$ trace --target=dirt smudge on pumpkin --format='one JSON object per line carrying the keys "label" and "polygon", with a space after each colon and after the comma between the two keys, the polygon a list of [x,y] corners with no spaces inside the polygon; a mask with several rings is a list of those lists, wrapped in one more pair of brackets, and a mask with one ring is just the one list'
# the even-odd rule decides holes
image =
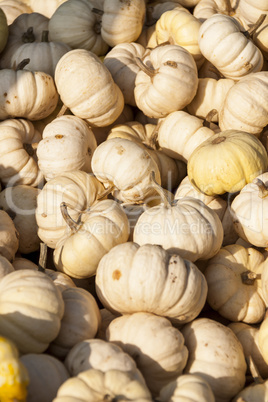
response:
{"label": "dirt smudge on pumpkin", "polygon": [[113,271],[112,275],[112,279],[115,280],[119,280],[122,275],[121,271],[116,269],[116,270]]}
{"label": "dirt smudge on pumpkin", "polygon": [[125,150],[123,146],[120,145],[116,147],[117,151],[118,154],[121,155],[125,152]]}

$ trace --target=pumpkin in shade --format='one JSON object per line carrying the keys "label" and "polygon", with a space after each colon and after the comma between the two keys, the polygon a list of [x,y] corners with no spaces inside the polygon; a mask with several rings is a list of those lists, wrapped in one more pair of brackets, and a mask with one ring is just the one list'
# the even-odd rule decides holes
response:
{"label": "pumpkin in shade", "polygon": [[50,342],[57,336],[60,329],[60,324],[64,311],[64,302],[60,291],[49,277],[42,272],[26,269],[12,272],[2,278],[0,282],[0,334],[8,337],[15,343],[22,354],[29,353],[41,353],[46,350]]}
{"label": "pumpkin in shade", "polygon": [[179,329],[175,328],[167,318],[144,312],[138,312],[131,314],[125,314],[112,320],[108,327],[106,332],[108,340],[119,346],[134,359],[145,380],[148,387],[154,396],[158,394],[161,388],[171,381],[176,379],[183,371],[186,365],[188,357],[188,351],[185,345],[183,336]]}
{"label": "pumpkin in shade", "polygon": [[60,238],[56,245],[53,256],[54,262],[56,269],[67,274],[73,278],[86,278],[95,275],[98,264],[101,258],[112,248],[116,245],[127,241],[129,234],[129,222],[126,214],[120,204],[113,200],[108,199],[99,201],[93,206],[83,213],[80,216],[76,222],[72,219],[68,213],[66,204],[61,204],[61,208],[63,216],[67,224],[67,229],[64,236]]}
{"label": "pumpkin in shade", "polygon": [[212,319],[204,318],[198,318],[186,324],[181,330],[185,340],[185,344],[189,352],[187,363],[183,373],[197,374],[206,380],[211,387],[215,397],[216,402],[228,402],[245,386],[247,365],[242,346],[238,339],[231,329],[224,325]]}
{"label": "pumpkin in shade", "polygon": [[[132,242],[126,242],[111,249],[99,262],[96,273],[96,292],[103,306],[117,314],[132,313],[142,311],[151,313],[169,318],[174,323],[181,324],[188,322],[197,317],[205,304],[207,293],[207,283],[201,271],[192,263],[182,258],[177,254],[170,254],[160,246],[147,244],[141,246]],[[140,282],[138,287],[136,281]]]}
{"label": "pumpkin in shade", "polygon": [[19,244],[19,235],[13,221],[6,211],[0,209],[0,223],[1,221],[0,230],[0,255],[1,255],[11,262],[13,261],[18,250]]}
{"label": "pumpkin in shade", "polygon": [[20,361],[19,356],[19,352],[16,344],[7,337],[0,336],[0,398],[1,402],[5,402],[16,401],[22,402],[26,401],[27,394],[28,394],[27,390],[29,382],[29,376],[28,371],[24,364]]}
{"label": "pumpkin in shade", "polygon": [[115,83],[109,70],[93,52],[82,49],[75,49],[70,51],[61,57],[57,64],[55,72],[55,81],[57,90],[64,105],[70,109],[73,114],[89,122],[91,126],[103,127],[113,123],[119,116],[122,112],[124,107],[124,98],[121,90]]}
{"label": "pumpkin in shade", "polygon": [[[3,9],[1,8],[0,9],[0,51],[1,53],[4,49],[7,43],[9,33],[8,28],[8,24],[6,15]],[[1,7],[1,3],[0,2],[0,7]]]}
{"label": "pumpkin in shade", "polygon": [[226,130],[212,136],[197,147],[190,156],[187,167],[188,176],[192,184],[197,187],[200,191],[208,195],[219,195],[227,192],[232,193],[238,192],[247,184],[251,182],[259,175],[267,170],[268,164],[268,159],[267,152],[261,141],[249,133],[237,130]]}

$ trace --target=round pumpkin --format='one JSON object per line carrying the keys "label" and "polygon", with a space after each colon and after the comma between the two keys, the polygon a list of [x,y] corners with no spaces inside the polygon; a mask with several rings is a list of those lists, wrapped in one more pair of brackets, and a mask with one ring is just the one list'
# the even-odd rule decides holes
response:
{"label": "round pumpkin", "polygon": [[0,228],[0,255],[1,255],[11,262],[14,260],[16,252],[18,251],[19,243],[19,235],[17,230],[13,221],[6,211],[0,210],[1,225]]}

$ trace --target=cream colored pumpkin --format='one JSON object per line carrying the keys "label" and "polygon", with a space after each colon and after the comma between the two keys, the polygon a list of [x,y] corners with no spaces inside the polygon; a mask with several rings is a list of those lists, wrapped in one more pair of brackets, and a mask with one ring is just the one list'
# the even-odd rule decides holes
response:
{"label": "cream colored pumpkin", "polygon": [[19,352],[17,347],[15,343],[8,337],[0,336],[0,398],[2,402],[9,401],[25,401],[28,393],[29,377],[27,369],[21,361],[19,357]]}
{"label": "cream colored pumpkin", "polygon": [[[24,64],[22,60],[22,64],[18,65],[16,70],[10,69],[8,68],[0,70],[0,119],[3,120],[10,118],[22,118],[32,120],[38,120],[46,117],[50,115],[56,107],[58,102],[59,96],[53,78],[49,75],[41,71],[31,71],[22,68]],[[28,91],[30,87],[32,91]]]}
{"label": "cream colored pumpkin", "polygon": [[241,20],[241,16],[240,16],[238,11],[239,7],[239,3],[235,0],[200,0],[195,6],[193,10],[193,15],[197,18],[202,22],[203,22],[210,17],[215,14],[222,14],[231,16],[235,18],[239,17],[239,21]]}
{"label": "cream colored pumpkin", "polygon": [[120,204],[113,200],[108,199],[99,201],[80,216],[77,223],[70,219],[66,206],[62,205],[62,210],[63,216],[69,227],[63,237],[59,239],[56,245],[53,256],[54,262],[56,269],[74,278],[86,278],[95,275],[98,264],[100,260],[109,250],[117,245],[127,241],[129,234],[129,224],[127,216]]}
{"label": "cream colored pumpkin", "polygon": [[106,187],[111,187],[113,196],[121,201],[131,203],[142,203],[147,198],[155,194],[155,190],[150,185],[150,174],[154,171],[157,182],[161,181],[159,169],[157,164],[150,154],[143,145],[128,139],[118,137],[109,139],[97,146],[92,158],[92,170],[97,179]]}
{"label": "cream colored pumpkin", "polygon": [[259,48],[249,39],[243,34],[241,24],[233,17],[221,14],[214,14],[203,22],[200,28],[198,41],[201,52],[205,58],[211,62],[220,72],[224,77],[235,80],[239,80],[251,73],[261,71],[263,64],[263,55]]}
{"label": "cream colored pumpkin", "polygon": [[86,339],[95,338],[101,322],[101,316],[97,302],[92,294],[81,288],[77,287],[70,287],[62,291],[62,295],[64,303],[64,314],[62,318],[60,330],[57,336],[50,344],[47,350],[48,353],[62,360],[65,358],[71,348],[76,344]]}
{"label": "cream colored pumpkin", "polygon": [[152,49],[143,59],[139,64],[141,69],[136,76],[134,95],[137,107],[146,115],[151,118],[160,118],[165,117],[170,113],[184,108],[191,102],[195,95],[197,90],[198,84],[197,67],[192,55],[185,49],[178,45],[165,44]]}
{"label": "cream colored pumpkin", "polygon": [[78,343],[72,347],[65,358],[64,363],[71,377],[75,377],[81,372],[83,372],[89,369],[95,369],[103,371],[101,372],[106,372],[112,369],[121,370],[128,373],[134,374],[136,379],[144,381],[141,373],[138,369],[134,359],[119,346],[111,342],[104,340],[94,338],[96,339],[88,339]]}
{"label": "cream colored pumpkin", "polygon": [[245,77],[231,87],[226,96],[222,107],[219,112],[219,126],[221,130],[234,129],[248,132],[257,136],[262,132],[263,128],[267,126],[268,122],[268,71],[262,71],[257,73],[253,73]]}
{"label": "cream colored pumpkin", "polygon": [[6,275],[14,271],[13,263],[10,262],[7,258],[2,255],[0,255],[0,279]]}
{"label": "cream colored pumpkin", "polygon": [[195,61],[198,68],[200,68],[204,61],[204,57],[200,50],[199,44],[198,43],[199,31],[202,24],[189,10],[183,8],[177,7],[172,10],[164,12],[160,17],[156,23],[155,29],[156,31],[156,40],[159,46],[160,45],[168,41],[171,44],[175,44],[181,46],[189,52],[193,57]]}
{"label": "cream colored pumpkin", "polygon": [[104,340],[106,340],[106,331],[108,326],[112,320],[118,316],[118,314],[115,314],[111,312],[111,311],[107,309],[102,307],[101,309],[100,307],[101,320],[101,324],[97,333],[96,338]]}
{"label": "cream colored pumpkin", "polygon": [[38,402],[51,402],[56,395],[58,389],[70,376],[62,361],[46,353],[26,353],[21,356],[20,360],[27,370],[29,377],[29,385],[27,391],[27,402],[35,402],[38,395]]}
{"label": "cream colored pumpkin", "polygon": [[145,384],[137,379],[130,373],[115,369],[111,369],[104,373],[100,370],[93,369],[89,369],[68,380],[58,389],[57,396],[52,402],[63,402],[71,399],[74,402],[94,402],[104,400],[115,400],[118,398],[123,399],[126,401],[141,402],[152,401],[150,392]]}
{"label": "cream colored pumpkin", "polygon": [[60,329],[60,324],[64,311],[64,303],[61,293],[50,278],[42,272],[25,269],[10,273],[1,279],[0,284],[0,332],[3,336],[7,336],[13,340],[22,354],[29,353],[41,353],[45,351],[52,340],[57,336]]}
{"label": "cream colored pumpkin", "polygon": [[97,146],[97,142],[92,130],[84,120],[76,116],[70,115],[63,115],[56,118],[46,125],[42,134],[42,139],[38,144],[36,152],[38,160],[38,165],[44,176],[47,181],[58,175],[69,171],[80,170],[91,173],[91,161],[93,153]]}
{"label": "cream colored pumpkin", "polygon": [[46,183],[37,198],[36,219],[38,227],[38,235],[43,242],[47,244],[51,248],[55,248],[57,242],[64,234],[67,225],[62,216],[60,208],[60,203],[65,202],[73,208],[70,212],[71,217],[75,220],[77,219],[82,210],[87,208],[94,203],[104,190],[104,187],[101,182],[92,175],[82,171],[72,171],[55,177]]}
{"label": "cream colored pumpkin", "polygon": [[0,64],[1,69],[11,68],[11,58],[14,53],[22,44],[36,41],[39,42],[41,41],[43,31],[48,29],[48,25],[49,19],[43,15],[38,13],[28,12],[19,14],[9,26],[8,29],[9,32],[8,39],[6,46],[3,52],[1,53]]}
{"label": "cream colored pumpkin", "polygon": [[43,175],[39,169],[36,159],[36,150],[37,144],[41,139],[41,135],[34,127],[31,121],[24,119],[6,119],[0,122],[0,178],[2,183],[7,187],[18,185],[30,185],[34,187],[39,186],[41,187],[43,182]]}
{"label": "cream colored pumpkin", "polygon": [[255,44],[259,47],[263,54],[265,59],[268,60],[268,12],[266,12],[266,16],[264,20],[253,35],[252,37],[254,41]]}
{"label": "cream colored pumpkin", "polygon": [[[235,81],[230,79],[223,79],[203,78],[199,78],[197,92],[191,103],[186,107],[187,111],[191,114],[203,119],[205,119],[210,111],[214,109],[218,112],[222,108],[226,95],[230,88],[234,85]],[[213,123],[218,121],[218,113],[214,113],[216,114],[212,118]]]}
{"label": "cream colored pumpkin", "polygon": [[199,259],[205,260],[213,257],[219,250],[222,244],[223,238],[223,229],[222,224],[216,212],[207,206],[200,200],[190,197],[186,197],[171,203],[164,199],[162,204],[154,206],[146,210],[140,215],[134,228],[133,241],[140,245],[149,244],[156,244],[160,245],[169,252],[178,254],[183,258],[194,262]]}
{"label": "cream colored pumpkin", "polygon": [[171,381],[176,379],[182,372],[187,362],[188,356],[188,351],[184,343],[184,338],[179,330],[173,326],[167,318],[144,312],[136,312],[138,313],[128,314],[115,318],[109,325],[107,329],[107,339],[123,348],[124,351],[134,358],[145,380],[148,387],[154,396],[158,394],[161,388]]}
{"label": "cream colored pumpkin", "polygon": [[203,120],[186,112],[186,111],[181,110],[179,111],[174,111],[160,121],[157,132],[157,141],[161,150],[172,158],[181,160],[186,163],[194,150],[196,148],[203,142],[211,137],[215,134],[213,130],[203,124]]}
{"label": "cream colored pumpkin", "polygon": [[231,321],[242,321],[246,323],[253,324],[259,323],[263,320],[266,308],[266,304],[262,294],[262,287],[261,276],[263,268],[263,263],[265,258],[262,253],[251,247],[247,248],[234,244],[223,247],[208,263],[204,272],[208,286],[207,302],[212,308]]}
{"label": "cream colored pumpkin", "polygon": [[42,14],[49,18],[50,18],[60,5],[64,3],[67,0],[26,0],[30,3],[31,9],[32,7],[33,12],[37,12]]}
{"label": "cream colored pumpkin", "polygon": [[268,338],[268,317],[265,317],[260,326],[259,325],[258,341],[259,347],[262,354],[262,356],[266,363],[268,364],[267,342]]}
{"label": "cream colored pumpkin", "polygon": [[196,374],[182,374],[175,380],[169,383],[160,390],[159,397],[156,399],[160,402],[172,401],[173,402],[178,402],[183,399],[186,402],[215,402],[215,398],[213,393],[211,387],[207,381],[203,379],[200,375]]}
{"label": "cream colored pumpkin", "polygon": [[9,213],[12,218],[19,235],[19,246],[18,251],[21,253],[26,254],[39,250],[40,240],[37,234],[37,229],[38,229],[35,216],[35,211],[37,203],[37,197],[41,190],[29,185],[16,185],[18,186],[8,187],[1,192],[0,193],[0,208]]}
{"label": "cream colored pumpkin", "polygon": [[238,339],[231,329],[217,321],[206,318],[197,318],[183,327],[181,331],[185,339],[185,344],[189,351],[189,357],[183,374],[197,374],[207,381],[211,387],[217,402],[228,402],[244,387],[246,379],[246,372],[247,366],[242,346]]}
{"label": "cream colored pumpkin", "polygon": [[29,58],[30,60],[26,68],[31,71],[41,71],[53,77],[55,71],[56,65],[61,57],[66,53],[71,50],[71,47],[66,44],[62,42],[50,41],[48,39],[48,31],[43,31],[42,38],[40,42],[25,43],[16,49],[12,55],[10,61],[12,68],[16,68],[22,60]]}
{"label": "cream colored pumpkin", "polygon": [[30,13],[33,11],[30,6],[19,0],[1,0],[0,2],[0,6],[6,16],[8,25],[12,24],[13,21],[21,14],[26,13]]}
{"label": "cream colored pumpkin", "polygon": [[258,383],[258,379],[257,381],[250,384],[238,393],[232,401],[235,402],[248,401],[246,402],[265,401],[268,397],[268,380]]}
{"label": "cream colored pumpkin", "polygon": [[191,183],[187,175],[180,183],[176,190],[174,194],[174,199],[181,199],[185,197],[193,197],[199,199],[216,212],[221,220],[224,232],[224,236],[222,245],[225,246],[225,245],[234,243],[238,239],[238,235],[234,229],[232,217],[228,202],[229,200],[224,199],[219,196],[209,196],[201,192],[195,187]]}
{"label": "cream colored pumpkin", "polygon": [[0,220],[1,224],[0,229],[0,255],[6,258],[11,262],[14,260],[16,252],[18,251],[19,243],[19,235],[13,221],[6,211],[0,209]]}
{"label": "cream colored pumpkin", "polygon": [[[74,49],[63,55],[57,64],[55,72],[55,81],[57,89],[62,101],[71,111],[75,115],[88,121],[90,125],[103,127],[113,123],[119,116],[123,110],[124,104],[124,98],[122,92],[115,83],[108,69],[93,52],[82,49]],[[68,86],[65,85],[68,81]]]}
{"label": "cream colored pumpkin", "polygon": [[240,13],[245,20],[248,24],[252,24],[255,23],[262,14],[267,14],[268,12],[268,5],[266,0],[260,0],[257,2],[253,0],[240,0],[239,3],[239,9]]}
{"label": "cream colored pumpkin", "polygon": [[[84,49],[90,51],[99,56],[105,55],[109,48],[108,44],[106,43],[101,34],[101,30],[102,18],[100,14],[103,12],[103,0],[98,2],[83,0],[69,0],[61,3],[50,17],[48,27],[50,40],[65,43],[73,49]],[[99,7],[100,13],[94,12],[95,7]],[[67,25],[69,29],[65,29]]]}
{"label": "cream colored pumpkin", "polygon": [[116,45],[107,52],[104,58],[103,62],[110,72],[115,82],[121,90],[124,96],[125,103],[136,107],[136,103],[134,95],[135,82],[136,76],[140,69],[135,60],[137,58],[141,59],[145,56],[146,50],[143,46],[138,43],[132,42],[130,43],[121,43]]}
{"label": "cream colored pumpkin", "polygon": [[255,178],[252,182],[245,185],[232,201],[231,206],[231,212],[235,230],[241,238],[255,246],[260,247],[267,247],[268,243],[268,235],[266,222],[267,220],[267,209],[266,205],[268,200],[267,196],[268,194],[268,173],[266,172]]}
{"label": "cream colored pumpkin", "polygon": [[[252,359],[261,377],[267,378],[268,372],[268,365],[265,361],[263,357],[258,343],[259,327],[240,322],[231,322],[228,326],[235,334],[237,336],[243,347],[244,352],[246,359]],[[250,372],[250,370],[247,371]]]}
{"label": "cream colored pumpkin", "polygon": [[246,132],[233,129],[229,129],[213,135],[196,148],[192,153],[188,161],[187,168],[188,176],[192,184],[202,192],[208,195],[219,195],[227,192],[232,193],[238,192],[247,184],[253,181],[259,175],[267,170],[268,164],[268,158],[266,150],[260,141],[254,136]]}
{"label": "cream colored pumpkin", "polygon": [[104,0],[103,5],[103,11],[101,27],[101,35],[105,42],[111,47],[113,47],[120,43],[126,43],[135,42],[138,38],[141,32],[145,20],[146,4],[146,0]]}
{"label": "cream colored pumpkin", "polygon": [[129,314],[141,311],[151,313],[169,318],[174,323],[182,324],[196,318],[201,311],[205,303],[207,294],[207,286],[205,278],[193,263],[183,259],[177,254],[168,254],[161,246],[146,244],[142,246],[132,242],[126,242],[111,249],[99,262],[96,273],[96,291],[99,299],[104,307],[116,314]]}

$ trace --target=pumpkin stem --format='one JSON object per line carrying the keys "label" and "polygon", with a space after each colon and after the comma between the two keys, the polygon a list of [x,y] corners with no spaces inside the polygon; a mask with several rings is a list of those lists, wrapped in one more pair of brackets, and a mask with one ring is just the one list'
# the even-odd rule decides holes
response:
{"label": "pumpkin stem", "polygon": [[135,56],[135,60],[138,67],[144,72],[151,77],[153,77],[157,74],[156,70],[152,67],[149,67],[145,65],[141,59],[142,58],[136,57]]}
{"label": "pumpkin stem", "polygon": [[104,13],[104,11],[96,8],[94,6],[91,10],[93,13],[99,15],[97,16],[102,16]]}
{"label": "pumpkin stem", "polygon": [[215,109],[212,109],[206,116],[203,122],[203,126],[206,127],[211,128],[211,125],[213,117],[217,115],[218,113],[219,112]]}
{"label": "pumpkin stem", "polygon": [[264,197],[265,199],[268,195],[268,188],[262,180],[258,178],[257,178],[253,180],[253,183],[257,185],[259,190],[258,196],[263,199]]}
{"label": "pumpkin stem", "polygon": [[[60,205],[60,209],[63,217],[65,221],[70,229],[72,233],[76,233],[79,229],[81,226],[81,213],[80,215],[78,219],[78,221],[76,221],[73,219],[72,219],[67,210],[68,207],[72,208],[73,210],[77,210],[63,201]],[[78,212],[82,213],[82,211],[80,211]]]}
{"label": "pumpkin stem", "polygon": [[243,284],[249,285],[253,285],[255,281],[256,280],[258,275],[256,273],[249,270],[248,270],[241,273],[241,277]]}
{"label": "pumpkin stem", "polygon": [[161,200],[164,205],[164,207],[168,208],[171,207],[172,203],[167,194],[161,185],[158,184],[155,178],[155,173],[153,170],[150,175],[150,179],[152,184],[152,187],[155,188],[155,189],[160,196],[161,198]]}
{"label": "pumpkin stem", "polygon": [[226,0],[226,8],[227,14],[231,16],[235,14],[235,12],[231,5],[231,0]]}
{"label": "pumpkin stem", "polygon": [[250,355],[246,357],[247,362],[252,376],[255,383],[258,384],[263,384],[265,382],[263,378],[262,378],[256,365],[251,355]]}
{"label": "pumpkin stem", "polygon": [[24,143],[23,146],[24,150],[25,149],[29,156],[33,156],[35,155],[38,144],[39,143],[35,143],[27,144],[29,143]]}
{"label": "pumpkin stem", "polygon": [[266,14],[261,14],[260,16],[254,24],[252,24],[248,30],[244,32],[241,32],[248,38],[252,38],[252,37],[256,32],[257,30],[261,25],[265,19],[266,18]]}
{"label": "pumpkin stem", "polygon": [[23,60],[17,65],[17,68],[16,66],[15,71],[23,70],[24,67],[28,64],[29,64],[30,60],[30,58],[28,58]]}
{"label": "pumpkin stem", "polygon": [[46,265],[47,259],[47,245],[45,243],[41,242],[40,245],[40,252],[38,266],[38,271],[45,272]]}
{"label": "pumpkin stem", "polygon": [[63,104],[61,108],[56,117],[58,117],[63,116],[68,109],[64,104]]}
{"label": "pumpkin stem", "polygon": [[154,128],[154,129],[149,139],[149,146],[155,150],[158,150],[160,148],[159,144],[157,140],[158,139],[158,135],[159,129],[162,123],[162,121],[158,121]]}
{"label": "pumpkin stem", "polygon": [[36,39],[33,31],[33,27],[29,27],[26,32],[23,33],[21,38],[23,43],[33,43],[35,40]]}
{"label": "pumpkin stem", "polygon": [[105,198],[114,190],[115,186],[116,185],[112,185],[110,186],[105,190],[98,195],[97,197],[97,201],[103,200]]}
{"label": "pumpkin stem", "polygon": [[48,38],[49,32],[48,30],[44,30],[42,33],[41,43],[42,42],[48,43],[49,42]]}

